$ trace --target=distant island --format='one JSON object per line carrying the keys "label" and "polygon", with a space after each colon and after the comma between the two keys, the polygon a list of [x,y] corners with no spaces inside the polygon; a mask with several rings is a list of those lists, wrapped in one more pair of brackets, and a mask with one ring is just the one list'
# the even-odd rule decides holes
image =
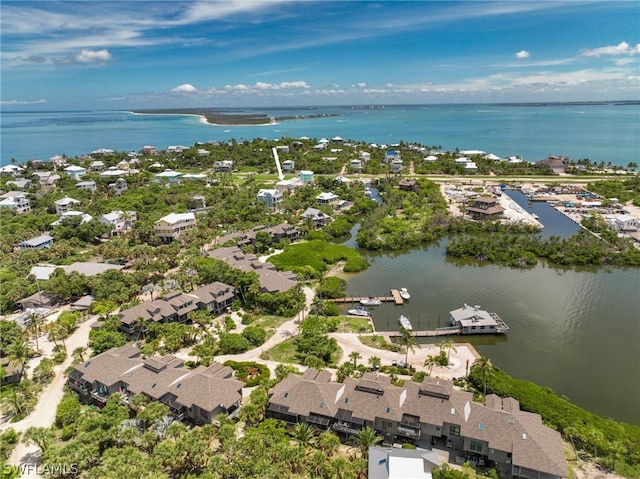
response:
{"label": "distant island", "polygon": [[177,115],[196,115],[205,118],[208,123],[216,125],[266,125],[288,120],[307,119],[320,118],[338,116],[338,114],[303,114],[299,115],[275,117],[262,113],[232,112],[219,110],[211,108],[181,108],[177,109],[168,109],[136,110],[131,112],[140,114]]}

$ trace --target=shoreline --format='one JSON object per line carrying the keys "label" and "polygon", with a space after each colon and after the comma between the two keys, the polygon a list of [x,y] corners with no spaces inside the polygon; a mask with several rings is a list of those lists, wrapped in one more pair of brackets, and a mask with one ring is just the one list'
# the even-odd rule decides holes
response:
{"label": "shoreline", "polygon": [[125,110],[125,112],[135,115],[148,116],[188,116],[195,117],[199,118],[199,122],[206,125],[213,126],[220,126],[255,127],[277,125],[281,124],[278,122],[260,123],[252,124],[230,123],[216,123],[209,121],[206,115],[194,113],[172,113],[160,112],[156,113],[140,112],[129,110]]}

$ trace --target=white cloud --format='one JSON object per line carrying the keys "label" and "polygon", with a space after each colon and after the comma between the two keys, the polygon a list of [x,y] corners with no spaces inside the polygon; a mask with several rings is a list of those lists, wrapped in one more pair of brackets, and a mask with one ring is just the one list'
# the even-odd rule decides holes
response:
{"label": "white cloud", "polygon": [[581,51],[581,56],[594,57],[598,57],[604,55],[612,55],[616,56],[621,55],[635,55],[640,54],[640,43],[633,47],[624,41],[619,44],[615,46],[606,46],[593,49],[586,49]]}
{"label": "white cloud", "polygon": [[32,101],[16,100],[17,99],[9,100],[2,100],[0,103],[2,105],[30,105],[47,103],[46,99],[42,98],[42,99]]}
{"label": "white cloud", "polygon": [[267,91],[278,91],[296,89],[307,89],[311,86],[305,81],[293,81],[291,82],[270,83],[262,82],[257,82],[253,85],[240,84],[232,85],[227,85],[223,88],[228,91],[235,91],[251,93],[257,93]]}
{"label": "white cloud", "polygon": [[93,50],[83,49],[79,54],[75,56],[75,61],[82,63],[105,62],[111,59],[111,55],[108,50],[104,49],[100,50]]}
{"label": "white cloud", "polygon": [[197,92],[198,90],[193,85],[186,83],[178,86],[170,90],[173,92]]}
{"label": "white cloud", "polygon": [[530,52],[525,50],[518,51],[515,55],[517,59],[528,59],[530,56]]}
{"label": "white cloud", "polygon": [[359,82],[361,83],[357,83],[355,86],[359,88],[366,88],[367,86],[367,84],[363,82]]}

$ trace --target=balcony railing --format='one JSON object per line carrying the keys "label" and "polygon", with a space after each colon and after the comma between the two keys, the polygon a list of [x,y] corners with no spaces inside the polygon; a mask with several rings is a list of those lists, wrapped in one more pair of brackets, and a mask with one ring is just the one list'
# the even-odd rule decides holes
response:
{"label": "balcony railing", "polygon": [[339,421],[332,424],[332,429],[335,431],[347,433],[352,434],[356,434],[360,432],[361,428],[354,424]]}
{"label": "balcony railing", "polygon": [[103,392],[102,392],[98,390],[92,390],[91,393],[91,397],[92,397],[98,401],[104,403],[106,402],[109,396],[109,393],[105,391]]}
{"label": "balcony railing", "polygon": [[406,437],[412,438],[415,439],[419,439],[420,437],[420,431],[405,427],[401,426],[400,425],[397,429],[397,433]]}

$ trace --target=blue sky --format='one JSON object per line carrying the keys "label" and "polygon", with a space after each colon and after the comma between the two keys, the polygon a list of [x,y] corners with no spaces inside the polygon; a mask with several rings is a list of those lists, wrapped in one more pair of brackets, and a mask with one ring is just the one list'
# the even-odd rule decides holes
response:
{"label": "blue sky", "polygon": [[621,2],[487,1],[464,2],[460,1],[332,1],[228,0],[220,2],[172,1],[1,1],[1,98],[3,110],[109,109],[320,105],[627,100],[640,100],[640,3],[634,0]]}

